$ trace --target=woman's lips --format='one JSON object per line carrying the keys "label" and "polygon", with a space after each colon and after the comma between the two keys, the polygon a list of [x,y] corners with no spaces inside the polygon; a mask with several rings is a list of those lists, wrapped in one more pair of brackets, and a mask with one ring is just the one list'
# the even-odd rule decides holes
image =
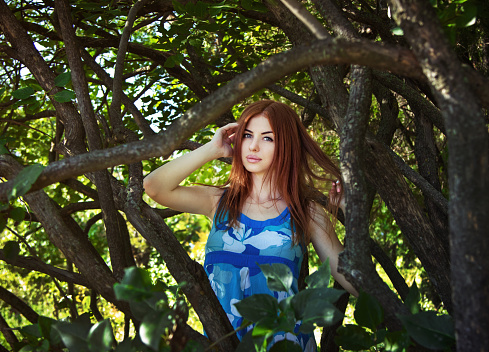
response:
{"label": "woman's lips", "polygon": [[251,163],[256,163],[262,160],[258,157],[253,155],[250,155],[246,157],[247,161]]}

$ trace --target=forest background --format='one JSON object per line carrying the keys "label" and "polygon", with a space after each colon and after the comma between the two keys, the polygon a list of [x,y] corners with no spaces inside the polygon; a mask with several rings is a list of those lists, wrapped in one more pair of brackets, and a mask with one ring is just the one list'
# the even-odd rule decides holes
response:
{"label": "forest background", "polygon": [[[210,342],[200,334],[202,324],[220,351],[235,350],[236,338],[221,339],[230,328],[202,269],[202,247],[210,227],[207,219],[157,207],[143,194],[142,178],[170,158],[208,142],[216,128],[236,119],[246,104],[265,97],[292,104],[315,140],[340,163],[345,184],[347,211],[337,228],[345,247],[340,268],[355,286],[367,294],[369,323],[352,312],[333,338],[335,329],[322,329],[321,350],[351,349],[399,351],[414,348],[455,349],[460,352],[489,350],[489,140],[488,128],[489,86],[489,4],[483,0],[344,0],[278,1],[232,0],[215,1],[161,0],[120,1],[92,0],[0,0],[0,203],[0,271],[0,350],[60,350],[67,340],[53,337],[55,330],[99,351],[95,339],[109,349],[120,348],[145,326],[154,328],[149,350],[182,349],[192,339],[208,347]],[[186,182],[223,183],[229,170],[229,160],[219,160],[207,165]],[[153,299],[166,302],[164,325],[161,305],[151,305],[157,317],[143,325],[135,312],[134,299]],[[79,322],[84,335],[70,334],[70,327],[50,329],[60,321]],[[424,343],[412,330],[430,334],[426,340],[443,340],[443,345]],[[308,260],[310,273],[319,266],[313,253]],[[124,269],[135,266],[146,269],[145,273]],[[350,312],[360,304],[351,298]],[[166,292],[166,297],[153,298],[155,292]],[[138,286],[142,294],[130,296]],[[328,186],[317,184],[326,195]]]}

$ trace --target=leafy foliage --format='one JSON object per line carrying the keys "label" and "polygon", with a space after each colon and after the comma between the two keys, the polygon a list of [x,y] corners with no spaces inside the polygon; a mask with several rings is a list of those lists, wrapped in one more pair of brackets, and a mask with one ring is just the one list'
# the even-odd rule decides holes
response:
{"label": "leafy foliage", "polygon": [[[176,323],[167,314],[180,301],[176,289],[150,284],[157,277],[171,286],[176,283],[160,255],[129,222],[122,206],[128,199],[119,199],[116,211],[123,217],[119,225],[129,239],[123,254],[147,269],[151,280],[141,272],[133,272],[115,289],[128,301],[143,323],[137,338],[123,340],[124,315],[102,297],[95,303],[93,284],[85,286],[54,277],[53,272],[63,271],[90,279],[91,273],[82,272],[72,262],[78,253],[63,253],[53,242],[49,229],[44,229],[24,197],[45,166],[78,154],[91,153],[83,125],[86,121],[76,96],[62,32],[54,3],[28,0],[1,1],[12,14],[48,71],[41,74],[19,55],[26,49],[20,41],[12,43],[4,30],[0,36],[0,125],[0,156],[13,158],[26,167],[10,184],[9,201],[0,205],[1,254],[0,283],[42,316],[38,323],[13,333],[33,348],[46,351],[50,346],[79,345],[88,350],[130,349],[134,345],[142,350],[159,348],[161,337]],[[251,70],[265,60],[311,40],[298,26],[292,28],[274,2],[250,0],[230,0],[215,2],[174,0],[147,3],[137,16],[124,62],[122,90],[140,115],[133,112],[126,99],[122,112],[123,137],[116,133],[116,123],[109,114],[114,88],[109,78],[113,77],[121,36],[133,2],[77,0],[69,3],[87,85],[103,149],[152,137],[148,129],[162,133],[188,110],[223,87],[240,74]],[[445,349],[453,343],[450,319],[424,310],[444,309],[427,271],[384,201],[377,196],[372,203],[370,235],[382,248],[407,282],[418,282],[419,289],[412,288],[405,302],[413,316],[402,317],[407,331],[389,332],[382,327],[383,311],[371,297],[363,295],[358,299],[354,317],[358,325],[349,324],[338,335],[356,348],[384,348],[390,351],[401,350],[410,343],[409,335],[418,343]],[[394,128],[392,138],[383,141],[415,171],[420,172],[422,164],[427,162],[437,165],[430,181],[440,194],[449,199],[447,138],[439,127],[429,126],[434,154],[424,158],[414,153],[420,128],[418,111],[429,105],[439,108],[424,82],[396,76],[401,79],[401,88],[412,87],[416,98],[376,77],[368,130],[376,138],[391,121]],[[190,142],[207,143],[218,126],[237,117],[245,104],[266,97],[288,102],[299,112],[313,137],[329,155],[338,155],[339,139],[329,114],[340,105],[336,94],[349,91],[351,79],[347,65],[337,66],[340,85],[335,85],[333,76],[317,76],[308,68],[285,76],[234,106],[225,116],[195,132]],[[165,162],[165,157],[142,161],[142,174],[135,177],[126,164],[105,170],[117,192],[96,186],[91,172],[47,187],[43,190],[77,236],[87,239],[98,261],[115,270],[100,199],[103,194],[115,199],[126,190],[131,194],[140,194],[142,177]],[[313,253],[310,260],[311,267],[320,269],[307,279],[308,289],[278,303],[265,296],[250,299],[249,320],[257,327],[245,340],[262,347],[276,327],[289,331],[296,320],[301,319],[304,332],[327,325],[340,317],[331,305],[340,293],[328,288],[330,274]],[[474,0],[432,0],[432,4],[461,61],[487,75],[487,3]],[[404,31],[388,15],[384,2],[366,1],[346,1],[342,10],[357,35],[373,44],[380,42],[408,50]],[[197,260],[202,260],[202,241],[209,228],[209,220],[185,214],[164,219],[185,249]],[[225,184],[230,166],[220,161],[213,161],[187,179],[184,184]],[[262,268],[272,288],[287,290],[291,280],[286,268],[273,266]],[[430,198],[411,183],[410,188],[427,220],[433,223],[447,221],[430,211]],[[25,325],[27,320],[7,303],[0,301],[1,313],[11,328]],[[106,318],[94,325],[86,312],[94,310],[93,305]],[[35,263],[38,271],[15,265],[26,258]],[[272,350],[294,350],[294,346],[281,341]],[[320,11],[309,2],[303,3],[322,22]],[[334,36],[336,31],[325,17],[325,28]],[[63,109],[71,109],[73,120],[67,119]],[[394,98],[379,95],[380,86]],[[448,233],[441,230],[438,234],[448,243]],[[198,318],[194,315],[190,324],[199,326]],[[331,86],[331,93],[320,89],[323,85]],[[73,328],[73,324],[83,326],[78,334]],[[311,112],[312,103],[321,109]],[[6,340],[0,336],[2,345],[7,346]],[[166,307],[160,302],[173,302]],[[265,308],[263,315],[256,307]],[[392,116],[385,111],[392,107]],[[144,201],[155,207],[145,196]]]}
{"label": "leafy foliage", "polygon": [[[114,287],[118,299],[129,302],[132,312],[140,322],[138,334],[135,338],[127,338],[118,344],[115,339],[110,321],[106,319],[93,324],[90,315],[86,313],[71,321],[58,321],[41,316],[37,324],[25,326],[20,331],[27,341],[20,351],[24,352],[33,351],[47,351],[54,347],[65,347],[74,352],[81,351],[89,351],[93,352],[108,351],[167,351],[167,336],[175,329],[177,324],[185,322],[187,318],[187,306],[183,297],[178,294],[179,287],[168,287],[160,282],[152,283],[147,272],[132,266],[126,270],[123,280]],[[167,293],[177,293],[177,300],[171,306]],[[201,351],[202,347],[190,343],[187,351]]]}
{"label": "leafy foliage", "polygon": [[[249,349],[254,348],[258,351],[265,351],[274,335],[279,332],[285,332],[297,335],[296,324],[301,323],[299,332],[311,334],[317,326],[323,327],[333,325],[342,319],[343,315],[333,304],[344,292],[328,287],[330,278],[329,267],[329,261],[326,261],[319,270],[307,278],[308,288],[284,299],[279,302],[275,297],[265,294],[256,294],[246,298],[234,304],[244,319],[243,328],[252,322],[255,326],[250,333],[252,338],[243,338],[240,348],[244,350],[245,346]],[[289,292],[293,278],[292,273],[285,264],[276,263],[271,265],[259,265],[267,280],[269,290]],[[294,350],[294,343],[290,341],[285,341],[280,344],[281,348]],[[274,348],[279,350],[278,345]]]}
{"label": "leafy foliage", "polygon": [[406,351],[409,346],[413,345],[413,341],[426,348],[436,350],[448,350],[453,346],[455,341],[453,325],[453,321],[449,315],[438,315],[433,311],[420,311],[418,289],[414,284],[410,289],[410,293],[405,303],[410,309],[412,315],[399,317],[403,325],[403,331],[390,331],[381,325],[384,321],[383,308],[375,298],[361,291],[355,306],[354,314],[357,325],[347,324],[338,329],[338,334],[335,338],[335,342],[344,349],[354,351],[367,350],[375,346],[383,346],[384,350],[394,352]]}

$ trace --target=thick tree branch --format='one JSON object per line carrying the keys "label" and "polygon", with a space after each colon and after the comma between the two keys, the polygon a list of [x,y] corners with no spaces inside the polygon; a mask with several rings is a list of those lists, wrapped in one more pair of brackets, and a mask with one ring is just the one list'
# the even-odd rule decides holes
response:
{"label": "thick tree branch", "polygon": [[350,88],[350,97],[348,109],[341,134],[341,141],[340,154],[342,175],[345,185],[346,204],[345,237],[345,250],[340,255],[340,260],[338,270],[358,289],[360,288],[379,299],[384,308],[387,324],[394,330],[400,329],[401,325],[396,315],[407,310],[378,275],[371,259],[369,240],[369,217],[367,203],[367,191],[364,173],[363,147],[366,133],[371,99],[371,78],[370,73],[366,68],[354,67],[352,73],[352,84]]}
{"label": "thick tree branch", "polygon": [[424,196],[428,198],[432,201],[443,211],[447,214],[448,212],[448,200],[436,189],[424,178],[415,171],[408,165],[404,161],[402,158],[389,148],[385,147],[385,148],[389,153],[392,157],[397,166],[404,176],[420,189],[423,192]]}
{"label": "thick tree branch", "polygon": [[[173,233],[154,210],[141,200],[134,198],[114,180],[114,198],[119,207],[123,208],[127,218],[137,230],[161,255],[173,277],[180,283],[186,283],[182,288],[182,290],[200,318],[211,341],[217,341],[223,336],[232,331],[232,327],[211,287],[204,270],[201,265],[191,259],[175,237]],[[237,344],[237,337],[233,335],[229,338],[224,340],[219,344],[222,351],[233,351]]]}
{"label": "thick tree branch", "polygon": [[353,26],[344,15],[344,13],[339,9],[337,4],[330,0],[312,0],[315,6],[326,20],[333,30],[334,34],[339,37],[350,38],[359,38],[358,33]]}
{"label": "thick tree branch", "polygon": [[[59,207],[42,191],[39,191],[24,195],[24,198],[43,226],[51,242],[64,253],[66,258],[70,258],[90,284],[95,289],[109,301],[114,303],[120,310],[129,315],[130,313],[127,303],[116,301],[113,290],[113,286],[116,282],[115,278],[106,264],[75,221],[69,216],[61,216]],[[0,175],[8,178],[12,178],[23,168],[13,158],[3,155],[0,159]]]}
{"label": "thick tree branch", "polygon": [[28,305],[21,299],[3,287],[0,286],[0,299],[9,305],[18,312],[24,316],[27,320],[33,324],[37,323],[39,315]]}
{"label": "thick tree branch", "polygon": [[80,153],[86,152],[83,140],[83,127],[78,113],[72,103],[59,103],[54,99],[54,95],[63,89],[56,86],[54,81],[55,75],[36,49],[32,40],[5,3],[4,0],[0,0],[0,28],[16,52],[18,59],[22,61],[34,76],[43,89],[46,91],[58,115],[64,123],[66,139],[68,149]]}
{"label": "thick tree branch", "polygon": [[442,133],[446,134],[444,123],[440,110],[421,95],[421,93],[417,91],[399,78],[386,72],[374,71],[374,78],[381,84],[404,97],[411,106],[418,106],[423,112]]}
{"label": "thick tree branch", "polygon": [[391,0],[394,17],[403,30],[429,81],[443,116],[447,132],[450,194],[449,213],[450,240],[451,248],[454,316],[456,323],[457,351],[489,350],[489,335],[483,332],[489,330],[489,314],[481,314],[480,307],[486,306],[489,295],[489,240],[487,235],[489,231],[489,138],[485,117],[481,110],[480,102],[476,97],[474,86],[470,85],[470,77],[453,51],[437,19],[436,12],[428,2],[416,0]]}
{"label": "thick tree branch", "polygon": [[[381,45],[374,45],[366,41],[352,41],[341,39],[334,39],[330,41],[317,41],[310,45],[297,47],[285,53],[277,55],[262,63],[252,70],[240,75],[189,110],[164,131],[153,137],[147,138],[143,141],[134,142],[103,150],[98,150],[68,158],[49,164],[34,185],[32,190],[40,189],[46,186],[72,177],[118,165],[125,164],[163,155],[169,155],[180,144],[187,139],[195,132],[226,112],[236,103],[261,88],[270,85],[288,74],[295,72],[310,65],[368,61],[373,65],[389,69],[398,68],[402,70],[409,69],[411,74],[415,73],[417,65],[415,61],[411,61],[409,51],[385,47]],[[0,201],[6,202],[6,194],[12,183],[0,184]],[[276,70],[277,65],[282,70]]]}
{"label": "thick tree branch", "polygon": [[[80,55],[80,51],[71,20],[70,4],[65,0],[55,0],[56,7],[66,49],[66,53],[71,70],[72,83],[77,97],[78,105],[90,148],[90,150],[97,150],[102,149],[102,143],[97,122],[91,101],[87,82]],[[112,267],[117,278],[122,279],[124,272],[124,268],[129,266],[133,263],[127,261],[122,243],[126,242],[124,228],[124,224],[118,221],[118,215],[113,200],[110,196],[112,193],[111,186],[107,170],[100,170],[94,173],[94,180],[96,185],[103,214]]]}
{"label": "thick tree branch", "polygon": [[403,234],[420,260],[437,292],[444,303],[447,310],[451,312],[451,297],[450,276],[449,272],[450,264],[449,254],[434,232],[432,226],[424,215],[399,169],[395,166],[388,148],[377,142],[368,139],[364,147],[366,162],[369,166],[367,173],[368,180],[374,185],[395,219]]}

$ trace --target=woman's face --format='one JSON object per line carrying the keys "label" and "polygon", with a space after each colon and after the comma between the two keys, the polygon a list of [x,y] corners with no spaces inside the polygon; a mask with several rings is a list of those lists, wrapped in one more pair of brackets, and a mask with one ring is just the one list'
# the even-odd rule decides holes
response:
{"label": "woman's face", "polygon": [[268,119],[263,114],[259,114],[249,120],[246,126],[242,140],[241,152],[242,162],[246,170],[256,175],[263,176],[268,172],[273,160],[275,149],[275,137]]}

